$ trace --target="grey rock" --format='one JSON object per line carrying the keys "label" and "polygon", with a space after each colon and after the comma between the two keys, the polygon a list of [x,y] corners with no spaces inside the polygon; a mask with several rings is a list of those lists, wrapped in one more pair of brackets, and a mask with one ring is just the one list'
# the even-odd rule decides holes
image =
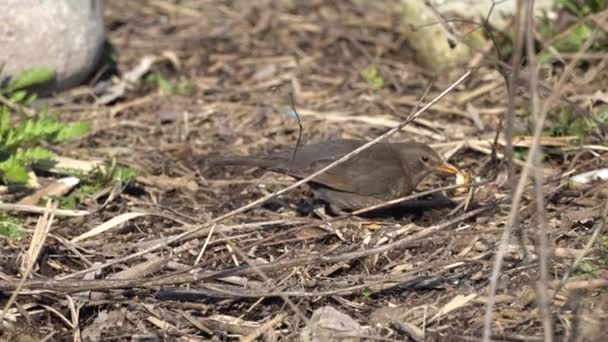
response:
{"label": "grey rock", "polygon": [[56,76],[55,82],[42,89],[42,92],[60,91],[79,84],[87,78],[98,64],[104,46],[103,0],[4,0],[0,17],[0,65],[5,64],[0,73],[0,81],[4,82],[25,70],[44,67],[54,70]]}
{"label": "grey rock", "polygon": [[363,328],[353,319],[349,316],[329,306],[325,306],[315,310],[307,326],[302,331],[300,337],[300,341],[305,342],[357,342],[362,340],[362,336],[365,336]]}
{"label": "grey rock", "polygon": [[[431,73],[442,74],[456,66],[469,63],[474,53],[470,46],[480,47],[485,45],[483,36],[472,29],[480,27],[476,24],[472,25],[455,19],[463,18],[472,21],[479,22],[490,13],[489,22],[494,26],[501,29],[510,24],[510,19],[514,15],[516,8],[516,0],[496,1],[494,8],[491,0],[430,0],[432,7],[426,6],[426,2],[418,0],[401,0],[403,12],[403,34],[416,56],[417,62],[424,67]],[[536,0],[534,9],[535,15],[542,15],[555,16],[551,10],[554,0]],[[463,37],[455,36],[442,25],[438,23],[436,10],[445,18],[452,20],[451,25],[456,27],[464,25],[460,30],[454,30],[458,34],[471,32]],[[467,44],[460,44],[461,40]]]}

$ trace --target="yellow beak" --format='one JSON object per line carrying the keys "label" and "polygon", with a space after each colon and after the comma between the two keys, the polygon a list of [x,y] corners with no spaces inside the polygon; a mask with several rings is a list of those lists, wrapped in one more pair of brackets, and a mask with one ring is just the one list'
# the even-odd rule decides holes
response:
{"label": "yellow beak", "polygon": [[448,164],[442,164],[444,165],[433,166],[433,169],[438,172],[448,174],[455,174],[459,173],[459,170],[452,166]]}

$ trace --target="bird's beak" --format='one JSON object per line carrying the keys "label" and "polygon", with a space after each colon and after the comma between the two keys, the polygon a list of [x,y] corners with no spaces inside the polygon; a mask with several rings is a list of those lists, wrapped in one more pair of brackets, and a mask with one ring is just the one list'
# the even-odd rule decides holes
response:
{"label": "bird's beak", "polygon": [[433,169],[438,172],[448,174],[458,174],[459,170],[452,166],[448,164],[443,164],[441,165],[433,166]]}

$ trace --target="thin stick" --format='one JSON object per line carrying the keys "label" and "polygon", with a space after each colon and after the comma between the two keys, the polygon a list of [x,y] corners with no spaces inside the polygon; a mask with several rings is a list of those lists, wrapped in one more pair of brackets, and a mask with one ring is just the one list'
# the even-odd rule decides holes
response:
{"label": "thin stick", "polygon": [[298,131],[298,135],[292,156],[292,159],[290,168],[292,167],[295,162],[295,160],[298,148],[300,147],[302,134],[303,134],[303,125],[302,125],[300,116],[296,109],[295,105],[295,101],[293,93],[293,91],[290,91],[290,101],[292,109],[293,112],[296,117],[299,129]]}
{"label": "thin stick", "polygon": [[515,37],[512,60],[511,63],[511,72],[507,78],[508,100],[508,106],[505,123],[504,132],[506,141],[505,156],[507,160],[509,185],[511,185],[511,189],[514,190],[515,184],[515,171],[513,163],[513,141],[515,113],[515,95],[517,82],[521,64],[521,59],[523,44],[523,29],[522,10],[523,4],[521,0],[518,0],[514,26],[516,27]]}
{"label": "thin stick", "polygon": [[[46,212],[45,208],[40,206],[8,203],[0,203],[0,210],[12,211],[25,212],[31,213],[42,214]],[[81,217],[89,215],[90,213],[89,211],[77,210],[59,209],[55,209],[55,216],[72,217]]]}
{"label": "thin stick", "polygon": [[196,259],[195,260],[194,265],[198,264],[202,258],[203,255],[208,245],[215,228],[218,225],[214,224],[213,224],[210,229],[206,239]]}
{"label": "thin stick", "polygon": [[[539,263],[539,280],[537,284],[537,301],[540,311],[543,324],[543,337],[545,342],[553,342],[553,321],[550,306],[550,302],[548,293],[549,275],[548,238],[547,240],[548,227],[545,209],[545,204],[542,186],[543,182],[543,174],[540,168],[541,164],[541,158],[538,152],[533,160],[533,171],[535,196],[537,216],[537,233],[538,241],[535,245]],[[526,52],[531,71],[529,83],[531,99],[530,107],[533,117],[537,118],[541,115],[538,90],[538,67],[535,55],[534,46],[533,28],[534,22],[533,12],[534,6],[534,0],[530,0],[527,4],[526,13]],[[537,126],[542,122],[536,122]]]}

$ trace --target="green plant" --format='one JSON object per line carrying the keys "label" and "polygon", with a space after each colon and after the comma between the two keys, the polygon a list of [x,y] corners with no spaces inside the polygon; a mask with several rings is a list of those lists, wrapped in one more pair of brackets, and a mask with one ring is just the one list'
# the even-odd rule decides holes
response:
{"label": "green plant", "polygon": [[599,125],[608,123],[608,106],[604,107],[600,107],[592,114],[593,118],[589,119],[579,117],[574,114],[567,108],[562,108],[554,110],[548,113],[548,124],[545,130],[545,134],[552,136],[576,136],[582,139],[583,138]]}
{"label": "green plant", "polygon": [[25,236],[26,234],[21,225],[19,221],[15,218],[7,216],[3,214],[0,214],[0,236],[6,237],[10,239],[15,239],[17,240]]}
{"label": "green plant", "polygon": [[608,236],[606,235],[601,235],[598,239],[598,243],[600,246],[604,251],[604,252],[608,252]]}
{"label": "green plant", "polygon": [[583,137],[590,128],[589,123],[585,120],[576,116],[568,109],[564,108],[558,109],[548,113],[548,124],[545,130],[545,134],[552,136],[576,136]]}
{"label": "green plant", "polygon": [[597,243],[601,252],[598,262],[600,266],[601,267],[605,269],[608,265],[608,236],[606,235],[600,235],[598,238]]}
{"label": "green plant", "polygon": [[528,153],[528,149],[526,148],[519,147],[515,147],[513,151],[513,157],[516,159],[524,161],[527,159]]}
{"label": "green plant", "polygon": [[11,102],[19,104],[29,104],[36,100],[36,94],[32,94],[28,92],[28,88],[47,83],[55,77],[53,70],[47,69],[30,69],[32,70],[27,70],[15,77],[9,84],[4,87],[0,88],[0,95],[4,96]]}
{"label": "green plant", "polygon": [[[36,118],[28,118],[19,112],[15,113],[8,105],[1,105],[0,110],[0,179],[6,184],[25,184],[29,179],[28,170],[31,165],[44,160],[52,160],[54,155],[50,150],[42,145],[51,143],[58,143],[78,137],[88,132],[89,128],[88,124],[79,122],[70,124],[62,123],[44,111]],[[10,102],[18,104],[29,104],[36,98],[36,94],[30,94],[27,89],[33,86],[47,82],[54,77],[54,73],[46,69],[35,69],[23,73],[14,78],[10,83],[0,89],[0,94],[8,98]]]}
{"label": "green plant", "polygon": [[363,299],[370,299],[371,297],[374,293],[372,289],[365,287],[361,292],[361,296],[362,294]]}
{"label": "green plant", "polygon": [[127,167],[119,165],[114,158],[104,166],[89,174],[85,175],[77,171],[73,175],[81,179],[81,185],[68,195],[59,199],[62,208],[73,209],[87,197],[100,191],[109,186],[120,187],[134,180],[138,174],[137,170]]}
{"label": "green plant", "polygon": [[[606,9],[608,5],[608,0],[556,0],[555,4],[558,10],[567,13],[570,17],[574,17],[577,21],[573,26],[565,31],[560,28],[555,26],[555,21],[548,20],[541,29],[541,35],[549,40],[558,35],[560,35],[549,48],[549,50],[540,54],[539,61],[544,64],[552,62],[559,53],[574,53],[580,50],[583,45],[594,33],[598,34],[595,41],[589,48],[589,52],[605,52],[608,48],[606,41],[607,36],[602,28],[592,21],[587,19],[589,16],[602,11]],[[583,58],[582,64],[586,63]],[[561,34],[560,30],[565,33]]]}
{"label": "green plant", "polygon": [[118,64],[118,60],[119,56],[118,50],[108,41],[105,41],[103,47],[101,60],[102,60],[104,64],[109,65],[114,65]]}
{"label": "green plant", "polygon": [[161,74],[161,73],[155,72],[147,75],[143,80],[142,87],[145,88],[149,88],[158,89],[162,94],[169,95],[176,95],[189,96],[193,94],[196,89],[196,85],[192,81],[186,80],[171,81]]}
{"label": "green plant", "polygon": [[600,12],[608,7],[608,0],[556,0],[556,4],[558,8],[562,8],[578,18],[582,18],[586,16],[591,14]]}
{"label": "green plant", "polygon": [[593,273],[599,270],[599,266],[595,265],[594,263],[588,262],[582,262],[577,266],[576,270],[578,273],[589,274]]}
{"label": "green plant", "polygon": [[378,70],[374,65],[371,65],[361,71],[361,75],[366,81],[370,86],[371,88],[375,90],[379,90],[383,88],[384,86],[384,80],[382,76]]}
{"label": "green plant", "polygon": [[89,131],[89,124],[80,122],[67,124],[59,122],[57,119],[43,113],[38,119],[22,118],[15,125],[11,121],[11,114],[8,106],[1,106],[0,111],[0,177],[5,184],[24,184],[29,180],[28,168],[39,161],[52,160],[55,156],[50,150],[39,145],[46,143],[58,143],[78,137]]}
{"label": "green plant", "polygon": [[[518,160],[525,161],[528,157],[529,152],[529,148],[525,147],[515,147],[513,153],[513,157]],[[548,158],[548,154],[546,150],[546,149],[541,148],[538,152],[541,161],[543,161],[547,159]]]}
{"label": "green plant", "polygon": [[593,32],[593,28],[588,24],[580,23],[568,34],[554,43],[553,47],[561,52],[574,52],[578,51],[585,42],[589,39]]}

